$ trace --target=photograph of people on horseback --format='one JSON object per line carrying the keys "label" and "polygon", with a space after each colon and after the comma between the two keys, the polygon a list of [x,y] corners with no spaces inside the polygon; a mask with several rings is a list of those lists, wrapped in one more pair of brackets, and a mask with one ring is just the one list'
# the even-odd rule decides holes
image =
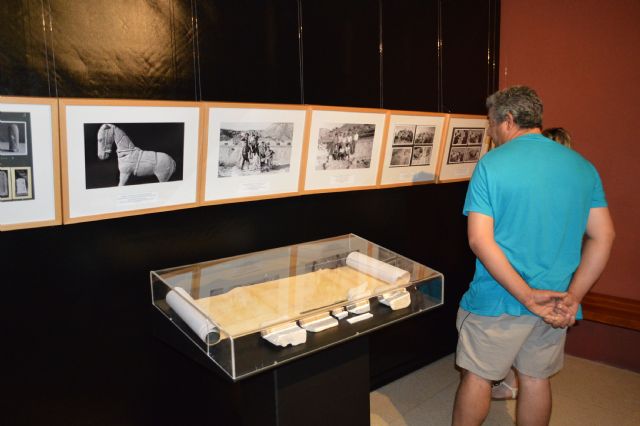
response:
{"label": "photograph of people on horseback", "polygon": [[292,143],[294,127],[294,123],[269,122],[261,123],[221,123],[220,128],[218,170],[218,177],[246,176],[252,175],[283,173],[289,172],[291,165]]}
{"label": "photograph of people on horseback", "polygon": [[323,123],[319,129],[319,135],[317,143],[318,148],[315,169],[317,170],[354,169],[369,168],[371,164],[371,160],[375,130],[375,124],[331,123]]}
{"label": "photograph of people on horseback", "polygon": [[185,124],[181,122],[148,122],[146,123],[84,123],[85,180],[87,189],[177,181],[183,180],[183,165]]}

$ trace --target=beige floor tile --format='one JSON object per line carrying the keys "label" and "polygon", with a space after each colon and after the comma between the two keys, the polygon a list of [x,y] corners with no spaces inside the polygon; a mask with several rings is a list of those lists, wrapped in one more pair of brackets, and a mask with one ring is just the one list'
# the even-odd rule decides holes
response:
{"label": "beige floor tile", "polygon": [[455,368],[453,355],[449,355],[435,362],[372,392],[370,398],[372,413],[389,422],[393,421],[402,413],[407,412],[440,392],[452,383],[457,383],[459,379],[459,374]]}
{"label": "beige floor tile", "polygon": [[587,360],[571,356],[566,356],[564,369],[551,379],[553,396],[568,396],[585,404],[597,406],[604,409],[634,409],[640,412],[640,374]]}
{"label": "beige floor tile", "polygon": [[594,404],[585,403],[580,399],[575,399],[570,396],[558,395],[554,397],[554,404],[551,417],[550,426],[637,426],[640,422],[640,414],[637,410],[619,409],[616,410],[604,409]]}
{"label": "beige floor tile", "polygon": [[453,403],[457,386],[457,382],[451,384],[443,390],[402,415],[402,417],[392,422],[390,426],[401,426],[450,425]]}
{"label": "beige floor tile", "polygon": [[[554,404],[550,426],[633,426],[640,425],[640,374],[612,367],[567,355],[564,369],[551,380],[554,397]],[[454,356],[450,355],[371,393],[371,424],[377,426],[411,426],[415,425],[442,426],[450,425],[454,398],[460,376],[454,366]],[[484,426],[509,426],[514,425],[516,401],[493,401]]]}

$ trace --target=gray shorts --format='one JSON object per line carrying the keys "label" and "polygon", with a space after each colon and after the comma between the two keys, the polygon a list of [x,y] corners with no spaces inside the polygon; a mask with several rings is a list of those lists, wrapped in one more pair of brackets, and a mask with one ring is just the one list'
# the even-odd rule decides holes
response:
{"label": "gray shorts", "polygon": [[538,378],[547,378],[556,373],[562,368],[564,359],[564,347],[566,335],[566,328],[555,329],[543,321],[540,317],[529,315],[517,316],[503,315],[495,317],[477,315],[459,308],[456,324],[459,334],[456,356],[456,365],[488,380],[496,381],[504,378],[512,366],[525,375]]}

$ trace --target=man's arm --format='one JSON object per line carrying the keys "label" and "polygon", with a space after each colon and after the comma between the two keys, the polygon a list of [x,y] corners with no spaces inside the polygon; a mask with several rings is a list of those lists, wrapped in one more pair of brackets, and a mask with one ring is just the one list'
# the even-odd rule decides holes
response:
{"label": "man's arm", "polygon": [[608,260],[615,235],[613,223],[608,208],[603,207],[599,208],[591,208],[587,223],[585,239],[583,244],[581,260],[569,286],[568,293],[563,302],[563,303],[571,312],[573,318],[568,325],[573,325],[578,307],[584,297],[602,273]]}
{"label": "man's arm", "polygon": [[556,301],[567,294],[546,290],[532,289],[512,266],[504,253],[494,239],[494,222],[492,217],[476,212],[470,212],[468,218],[468,236],[470,248],[491,274],[503,287],[529,310],[555,326],[562,322],[566,322],[565,313],[556,310]]}

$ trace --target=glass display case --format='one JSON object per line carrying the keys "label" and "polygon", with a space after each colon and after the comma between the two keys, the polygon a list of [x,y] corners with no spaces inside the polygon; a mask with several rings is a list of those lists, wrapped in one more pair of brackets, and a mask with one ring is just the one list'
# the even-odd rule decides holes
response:
{"label": "glass display case", "polygon": [[442,305],[444,278],[441,273],[352,234],[332,238],[151,272],[152,303],[214,363],[234,381],[337,344]]}

